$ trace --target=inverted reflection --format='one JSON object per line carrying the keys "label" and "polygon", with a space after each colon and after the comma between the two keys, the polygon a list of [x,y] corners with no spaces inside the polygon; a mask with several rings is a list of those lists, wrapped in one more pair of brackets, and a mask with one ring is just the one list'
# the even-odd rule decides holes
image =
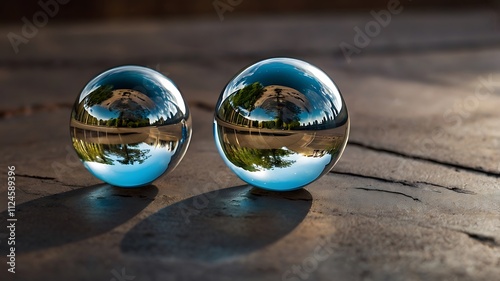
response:
{"label": "inverted reflection", "polygon": [[214,121],[214,133],[218,149],[226,163],[239,176],[248,183],[259,187],[276,190],[287,190],[299,188],[313,181],[330,170],[340,157],[348,139],[349,121],[346,107],[338,89],[324,73],[304,62],[291,59],[270,59],[251,66],[229,82],[222,94],[217,105]]}
{"label": "inverted reflection", "polygon": [[113,69],[100,75],[89,83],[75,104],[72,114],[70,124],[73,145],[78,155],[88,170],[99,179],[114,185],[127,187],[145,185],[150,183],[162,174],[174,168],[178,163],[185,152],[191,133],[189,113],[180,94],[173,84],[159,73],[140,67],[129,66]]}

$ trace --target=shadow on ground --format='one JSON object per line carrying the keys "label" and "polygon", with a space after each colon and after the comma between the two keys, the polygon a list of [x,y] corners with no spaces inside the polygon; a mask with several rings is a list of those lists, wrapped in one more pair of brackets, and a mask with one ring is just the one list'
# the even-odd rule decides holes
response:
{"label": "shadow on ground", "polygon": [[303,189],[291,192],[283,192],[279,193],[260,190],[247,185],[209,192],[195,196],[164,208],[146,219],[137,225],[126,234],[121,244],[121,249],[126,254],[149,257],[172,257],[184,259],[206,261],[215,261],[249,253],[269,245],[288,234],[305,218],[312,204],[312,197],[310,193]]}
{"label": "shadow on ground", "polygon": [[[86,239],[106,232],[124,223],[136,215],[152,201],[158,192],[158,188],[152,185],[136,189],[126,189],[114,187],[106,184],[100,184],[38,199],[16,206],[16,252],[20,253],[44,249]],[[1,243],[0,248],[2,255],[7,252],[7,243]],[[8,214],[6,210],[0,214],[0,220],[5,222]]]}

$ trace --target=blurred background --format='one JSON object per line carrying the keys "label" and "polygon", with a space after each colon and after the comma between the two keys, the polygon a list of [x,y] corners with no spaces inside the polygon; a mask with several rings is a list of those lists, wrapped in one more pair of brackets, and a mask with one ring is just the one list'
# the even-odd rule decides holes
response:
{"label": "blurred background", "polygon": [[[60,3],[69,2],[63,10],[53,21],[122,20],[153,18],[163,19],[167,18],[213,16],[217,1],[211,0],[194,1],[174,0],[167,1],[157,0],[136,1],[132,0],[115,0],[105,1],[91,0],[87,1],[65,0]],[[266,14],[273,15],[287,13],[291,14],[306,13],[333,13],[358,12],[367,10],[385,8],[389,2],[385,0],[352,0],[329,1],[324,0],[316,1],[292,0],[258,1],[233,0],[232,3],[237,4],[238,8],[235,14],[242,15]],[[496,0],[419,0],[417,1],[405,1],[405,9],[410,9],[428,11],[439,11],[460,9],[467,10],[474,8],[491,9],[500,10],[500,1]],[[1,13],[0,22],[5,23],[18,21],[24,16],[33,14],[40,9],[37,1],[1,1],[0,8]],[[219,0],[218,4],[227,2]]]}

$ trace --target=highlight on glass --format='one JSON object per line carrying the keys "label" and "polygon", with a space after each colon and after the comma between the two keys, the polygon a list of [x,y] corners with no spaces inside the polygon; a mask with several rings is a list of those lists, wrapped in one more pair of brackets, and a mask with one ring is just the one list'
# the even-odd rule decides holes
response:
{"label": "highlight on glass", "polygon": [[343,153],[348,139],[350,124],[347,108],[339,90],[332,80],[321,70],[306,62],[289,58],[271,58],[254,64],[237,74],[224,88],[217,103],[214,118],[214,135],[217,148],[223,159],[230,169],[244,181],[251,185],[268,190],[283,191],[298,189],[316,180],[331,170]]}
{"label": "highlight on glass", "polygon": [[172,81],[160,73],[145,67],[135,66],[121,66],[104,72],[93,79],[86,85],[76,100],[71,113],[70,130],[73,147],[86,168],[97,178],[112,185],[123,187],[136,187],[150,184],[163,174],[171,171],[178,165],[188,148],[191,136],[191,118],[189,110],[179,91]]}

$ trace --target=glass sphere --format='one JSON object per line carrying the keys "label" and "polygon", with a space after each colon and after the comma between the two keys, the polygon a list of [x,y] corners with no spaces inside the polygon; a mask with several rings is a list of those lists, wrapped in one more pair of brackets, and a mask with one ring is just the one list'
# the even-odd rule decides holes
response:
{"label": "glass sphere", "polygon": [[123,66],[108,70],[91,80],[84,88],[77,98],[72,110],[70,122],[70,129],[73,146],[84,165],[95,177],[109,184],[122,187],[134,187],[148,185],[163,174],[174,169],[185,154],[191,138],[191,119],[189,110],[179,91],[170,79],[153,70],[138,66]]}
{"label": "glass sphere", "polygon": [[341,156],[348,140],[350,125],[347,109],[339,90],[331,79],[322,71],[316,67],[303,61],[287,58],[274,58],[261,61],[243,70],[228,83],[222,93],[216,106],[214,121],[214,135],[217,148],[223,159],[232,171],[248,184],[268,190],[283,191],[298,189],[314,181],[331,170]]}

